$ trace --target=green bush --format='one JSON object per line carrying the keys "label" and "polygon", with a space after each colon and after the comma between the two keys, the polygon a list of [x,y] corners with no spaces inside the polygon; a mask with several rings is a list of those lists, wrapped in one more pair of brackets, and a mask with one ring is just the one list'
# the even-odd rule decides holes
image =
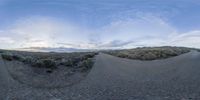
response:
{"label": "green bush", "polygon": [[84,56],[87,58],[93,58],[95,55],[95,53],[91,53]]}
{"label": "green bush", "polygon": [[77,64],[77,66],[75,66],[76,69],[82,72],[84,72],[90,69],[91,69],[94,64],[94,62],[92,58],[89,58],[89,59],[82,61]]}
{"label": "green bush", "polygon": [[54,61],[51,59],[43,59],[42,61],[44,65],[45,68],[56,68],[56,64],[55,61]]}
{"label": "green bush", "polygon": [[31,66],[40,68],[44,66],[43,62],[41,60],[37,60],[37,61],[31,64]]}
{"label": "green bush", "polygon": [[8,53],[1,54],[2,58],[2,59],[9,61],[12,61],[13,59],[13,55]]}
{"label": "green bush", "polygon": [[63,65],[69,67],[73,67],[75,65],[75,61],[72,59],[66,59],[62,61],[61,61],[60,65]]}
{"label": "green bush", "polygon": [[21,61],[25,60],[23,59],[25,58],[20,55],[15,54],[12,56],[14,60]]}
{"label": "green bush", "polygon": [[50,59],[40,59],[42,60],[38,60],[34,62],[33,61],[31,65],[34,67],[44,68],[48,68],[55,69],[56,67],[56,62],[54,60]]}
{"label": "green bush", "polygon": [[28,56],[26,58],[25,56],[22,60],[23,63],[27,64],[31,64],[31,65],[35,63],[36,61],[37,60],[32,57]]}
{"label": "green bush", "polygon": [[0,53],[4,53],[4,52],[0,50]]}
{"label": "green bush", "polygon": [[82,66],[88,69],[92,67],[93,65],[93,63],[92,59],[87,59],[89,60],[86,60],[82,62]]}
{"label": "green bush", "polygon": [[56,62],[51,59],[43,59],[39,60],[35,61],[37,62],[32,63],[32,66],[35,67],[44,68],[48,68],[55,69],[56,67]]}

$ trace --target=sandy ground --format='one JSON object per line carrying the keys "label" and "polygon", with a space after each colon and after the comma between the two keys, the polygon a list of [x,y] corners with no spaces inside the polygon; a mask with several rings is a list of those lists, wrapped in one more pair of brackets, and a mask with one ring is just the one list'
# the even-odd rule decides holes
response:
{"label": "sandy ground", "polygon": [[80,82],[73,85],[60,88],[49,89],[45,88],[38,88],[25,85],[18,82],[12,79],[9,74],[5,71],[5,67],[0,59],[0,68],[6,73],[1,73],[0,80],[10,79],[7,86],[2,86],[2,80],[0,84],[1,90],[7,90],[5,88],[9,87],[7,97],[6,99],[6,91],[0,93],[0,97],[5,97],[5,100],[199,100],[200,98],[200,53],[192,50],[192,52],[175,57],[162,60],[147,61],[129,60],[116,57],[104,54],[99,54],[96,58],[96,62],[94,66],[90,72],[85,79]]}

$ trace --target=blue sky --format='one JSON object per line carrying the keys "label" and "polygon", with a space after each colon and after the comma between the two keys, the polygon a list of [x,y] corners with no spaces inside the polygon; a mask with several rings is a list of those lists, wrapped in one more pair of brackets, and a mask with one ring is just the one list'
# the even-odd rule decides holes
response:
{"label": "blue sky", "polygon": [[100,49],[103,48],[131,48],[143,46],[164,46],[168,45],[175,46],[183,46],[200,48],[200,1],[198,0],[127,0],[0,0],[0,48],[9,49],[35,47],[63,47]]}

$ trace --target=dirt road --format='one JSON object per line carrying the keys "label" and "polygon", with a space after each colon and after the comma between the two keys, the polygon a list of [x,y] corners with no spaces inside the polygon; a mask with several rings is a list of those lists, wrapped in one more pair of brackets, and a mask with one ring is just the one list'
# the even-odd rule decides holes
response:
{"label": "dirt road", "polygon": [[3,100],[7,98],[8,88],[9,90],[9,80],[10,76],[7,70],[1,57],[0,58],[0,100]]}

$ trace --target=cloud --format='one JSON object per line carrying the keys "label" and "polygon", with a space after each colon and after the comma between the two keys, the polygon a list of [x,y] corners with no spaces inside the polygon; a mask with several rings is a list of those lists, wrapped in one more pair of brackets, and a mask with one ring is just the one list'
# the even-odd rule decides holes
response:
{"label": "cloud", "polygon": [[[167,38],[176,33],[177,33],[177,30],[168,23],[168,22],[157,16],[153,16],[152,14],[148,14],[138,13],[134,18],[130,17],[121,18],[117,20],[115,20],[95,31],[90,42],[94,43],[97,48],[132,48],[140,46],[155,46],[162,45],[167,42],[163,41],[167,39],[169,39]],[[95,35],[99,37],[94,39]]]}
{"label": "cloud", "polygon": [[[108,24],[103,26],[96,29],[92,28],[88,28],[66,21],[50,17],[42,16],[38,16],[26,17],[19,19],[9,27],[4,30],[0,29],[0,37],[1,47],[17,48],[40,47],[54,47],[52,48],[61,47],[77,48],[88,49],[105,49],[121,48],[119,49],[126,48],[132,48],[144,46],[180,46],[195,47],[200,48],[200,30],[194,31],[192,30],[188,32],[184,33],[178,32],[176,28],[172,27],[167,21],[157,16],[150,14],[145,14],[141,13],[133,18],[131,17],[114,20]],[[13,45],[4,45],[7,44],[12,44]]]}
{"label": "cloud", "polygon": [[197,31],[192,30],[185,33],[179,32],[176,28],[171,25],[165,20],[157,16],[155,16],[151,14],[145,14],[141,13],[139,14],[133,18],[125,18],[120,20],[114,21],[107,25],[102,28],[101,28],[100,32],[101,40],[105,41],[103,42],[99,42],[103,44],[96,45],[98,46],[96,47],[107,48],[132,48],[144,46],[180,46],[191,47],[200,48],[200,30],[195,30]]}
{"label": "cloud", "polygon": [[60,32],[62,25],[59,25],[61,24],[57,22],[52,18],[48,17],[34,16],[35,17],[22,18],[16,21],[9,30],[11,33],[17,35],[17,38],[20,39],[20,43],[25,47],[30,46],[44,46],[44,47],[52,45],[53,41],[54,43],[54,38],[53,38],[57,32]]}
{"label": "cloud", "polygon": [[185,33],[181,33],[171,34],[169,35],[164,38],[158,38],[160,37],[152,38],[147,38],[139,39],[134,42],[130,43],[131,44],[126,45],[126,49],[127,48],[142,47],[147,46],[180,46],[189,47],[196,48],[200,48],[200,31],[190,31]]}
{"label": "cloud", "polygon": [[11,44],[15,42],[12,38],[6,37],[0,37],[0,43]]}
{"label": "cloud", "polygon": [[1,35],[0,40],[0,47],[3,48],[9,49],[12,48],[12,44],[16,42],[15,40],[9,37],[2,37]]}
{"label": "cloud", "polygon": [[171,38],[166,42],[169,42],[165,44],[169,45],[180,46],[192,47],[196,48],[200,48],[200,30],[195,30],[197,31],[192,31],[180,34],[178,34],[171,36]]}
{"label": "cloud", "polygon": [[82,46],[80,44],[76,44],[68,43],[57,43],[57,45],[64,46],[65,47],[76,48],[80,48]]}
{"label": "cloud", "polygon": [[87,31],[87,29],[80,27],[77,25],[75,25],[72,23],[60,20],[55,18],[43,16],[34,16],[30,17],[26,17],[18,19],[18,20],[11,25],[5,30],[1,31],[4,35],[8,33],[10,37],[14,38],[17,42],[15,46],[15,48],[35,47],[53,47],[57,46],[57,42],[72,43],[77,43],[77,44],[87,40],[86,38],[87,38],[90,32]]}
{"label": "cloud", "polygon": [[144,37],[156,37],[163,38],[171,34],[177,32],[175,31],[177,30],[172,27],[165,21],[158,17],[148,14],[147,15],[143,14],[139,14],[138,17],[134,18],[126,18],[122,20],[122,19],[115,21],[114,21],[100,29],[101,36],[102,38],[108,41],[112,39],[115,40],[133,40]]}
{"label": "cloud", "polygon": [[97,45],[99,48],[125,48],[123,47],[129,44],[134,42],[132,41],[126,41],[118,40],[114,40],[110,42]]}

